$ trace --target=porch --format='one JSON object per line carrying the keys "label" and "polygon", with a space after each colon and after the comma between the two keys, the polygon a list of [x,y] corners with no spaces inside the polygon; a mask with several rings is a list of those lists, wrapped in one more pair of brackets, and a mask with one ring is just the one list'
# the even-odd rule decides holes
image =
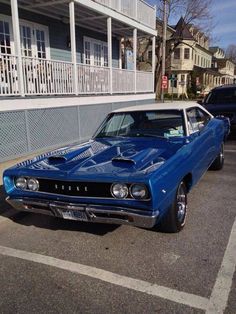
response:
{"label": "porch", "polygon": [[[0,96],[60,95],[101,95],[149,93],[154,91],[154,64],[155,56],[153,52],[151,72],[138,71],[136,66],[137,54],[137,42],[139,37],[147,36],[152,38],[152,46],[155,47],[155,8],[141,0],[130,1],[116,0],[82,0],[68,1],[64,0],[46,1],[14,0],[8,1],[0,1],[8,6],[11,14],[9,25],[9,34],[5,33],[0,43],[1,48],[0,55]],[[25,16],[29,16],[44,16],[46,20],[52,19],[70,31],[67,40],[67,46],[60,51],[60,55],[63,55],[64,60],[60,60],[59,52],[51,57],[50,50],[57,50],[50,44],[52,33],[55,38],[54,29],[49,29],[49,35],[47,40],[42,40],[47,37],[46,29],[49,25],[42,25],[36,29],[35,50],[32,45],[34,32],[25,22]],[[129,57],[129,63],[123,64],[121,58],[121,44],[122,38],[130,38],[132,48]],[[105,37],[105,41],[100,39],[93,42],[86,41],[84,35],[82,45],[78,41],[78,33],[82,29],[85,34],[86,30],[93,32],[93,36]],[[118,56],[114,63],[114,55]]]}

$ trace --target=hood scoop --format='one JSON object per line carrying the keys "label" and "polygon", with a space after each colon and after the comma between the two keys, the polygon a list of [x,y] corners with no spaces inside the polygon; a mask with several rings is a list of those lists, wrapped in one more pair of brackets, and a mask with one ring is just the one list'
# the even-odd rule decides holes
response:
{"label": "hood scoop", "polygon": [[134,164],[136,164],[136,162],[132,159],[122,156],[117,156],[113,158],[112,161],[113,162],[126,162]]}
{"label": "hood scoop", "polygon": [[[74,160],[74,159],[79,157],[83,154],[84,154],[88,151],[89,153],[89,146],[85,146],[85,147],[78,149],[67,150],[63,151],[63,150],[58,153],[55,153],[55,154],[48,157],[48,163],[53,165],[56,164],[61,164]],[[89,155],[91,155],[90,152]]]}
{"label": "hood scoop", "polygon": [[49,164],[57,164],[64,163],[68,160],[67,159],[65,156],[55,155],[54,156],[50,156],[48,159]]}

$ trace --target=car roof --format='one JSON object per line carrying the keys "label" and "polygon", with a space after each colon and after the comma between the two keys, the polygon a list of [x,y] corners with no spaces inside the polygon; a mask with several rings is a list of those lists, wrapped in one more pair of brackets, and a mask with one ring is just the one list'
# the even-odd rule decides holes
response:
{"label": "car roof", "polygon": [[187,102],[177,101],[179,102],[165,103],[160,103],[156,102],[151,104],[146,104],[128,107],[123,108],[112,111],[115,112],[123,112],[142,111],[163,110],[182,110],[194,107],[198,107],[202,108],[202,106],[201,106],[195,102]]}
{"label": "car roof", "polygon": [[236,84],[231,84],[227,85],[222,85],[214,88],[213,91],[216,90],[229,89],[236,88]]}

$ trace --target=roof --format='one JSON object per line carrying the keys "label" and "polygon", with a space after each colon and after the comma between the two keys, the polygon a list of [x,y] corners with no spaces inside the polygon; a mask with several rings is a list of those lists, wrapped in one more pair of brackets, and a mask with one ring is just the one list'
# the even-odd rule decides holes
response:
{"label": "roof", "polygon": [[151,104],[134,106],[118,109],[112,112],[123,112],[138,111],[142,111],[161,110],[181,110],[191,108],[196,106],[197,107],[201,107],[195,102],[187,102],[177,101],[179,102],[167,103],[155,103]]}
{"label": "roof", "polygon": [[177,24],[175,28],[176,29],[176,33],[173,36],[173,38],[178,38],[188,40],[195,40],[188,27],[183,18],[184,17],[181,17]]}
{"label": "roof", "polygon": [[228,89],[232,88],[236,88],[236,84],[230,84],[226,85],[222,85],[214,88],[214,90]]}

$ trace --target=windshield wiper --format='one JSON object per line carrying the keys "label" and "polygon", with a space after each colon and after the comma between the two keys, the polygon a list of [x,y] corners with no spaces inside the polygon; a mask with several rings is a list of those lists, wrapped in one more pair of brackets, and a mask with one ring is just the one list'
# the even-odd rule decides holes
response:
{"label": "windshield wiper", "polygon": [[159,138],[167,140],[169,139],[164,136],[154,134],[148,133],[136,133],[136,136],[141,137],[150,137]]}

